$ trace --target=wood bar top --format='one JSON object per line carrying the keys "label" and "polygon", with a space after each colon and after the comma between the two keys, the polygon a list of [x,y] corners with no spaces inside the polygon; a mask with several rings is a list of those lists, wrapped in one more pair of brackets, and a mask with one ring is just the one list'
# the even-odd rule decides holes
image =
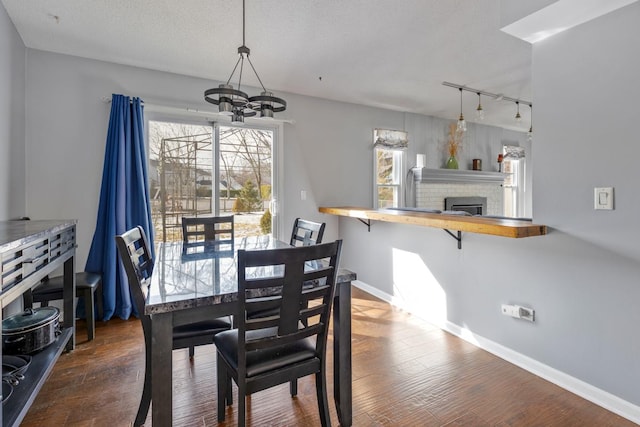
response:
{"label": "wood bar top", "polygon": [[431,227],[444,229],[514,238],[520,238],[538,236],[547,234],[547,226],[535,224],[525,220],[496,218],[479,216],[467,216],[425,212],[414,210],[408,211],[385,209],[377,209],[343,206],[345,207],[320,207],[319,211],[326,214],[357,218],[364,220],[372,220]]}

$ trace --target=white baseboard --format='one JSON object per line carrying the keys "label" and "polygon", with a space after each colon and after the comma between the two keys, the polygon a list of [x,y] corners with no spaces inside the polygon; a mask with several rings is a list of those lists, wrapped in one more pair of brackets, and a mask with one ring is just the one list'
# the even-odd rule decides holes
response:
{"label": "white baseboard", "polygon": [[[448,321],[444,323],[434,322],[430,319],[423,319],[460,338],[540,377],[633,422],[640,424],[640,407],[585,382],[510,349],[502,345],[478,335],[467,329]],[[405,302],[359,280],[353,282],[354,286],[390,304],[407,311],[412,312]]]}

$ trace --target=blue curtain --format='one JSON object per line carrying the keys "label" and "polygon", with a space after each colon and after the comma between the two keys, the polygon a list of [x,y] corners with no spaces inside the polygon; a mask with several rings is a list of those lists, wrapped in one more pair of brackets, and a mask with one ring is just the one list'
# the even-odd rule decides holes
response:
{"label": "blue curtain", "polygon": [[87,261],[85,271],[102,273],[103,279],[102,285],[103,299],[103,320],[108,320],[114,315],[127,320],[131,314],[137,315],[129,290],[127,277],[117,255],[115,236],[138,225],[142,226],[148,238],[150,247],[153,255],[153,232],[147,173],[147,167],[144,140],[143,106],[141,99],[115,94],[112,97],[110,118],[107,136],[99,205],[95,231]]}

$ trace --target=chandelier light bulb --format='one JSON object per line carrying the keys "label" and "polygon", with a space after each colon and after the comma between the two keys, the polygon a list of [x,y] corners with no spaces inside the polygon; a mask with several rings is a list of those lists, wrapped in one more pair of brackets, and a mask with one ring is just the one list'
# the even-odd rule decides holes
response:
{"label": "chandelier light bulb", "polygon": [[519,103],[520,102],[516,101],[517,108],[517,112],[515,118],[516,123],[518,123],[518,124],[522,122],[522,119],[519,110]]}

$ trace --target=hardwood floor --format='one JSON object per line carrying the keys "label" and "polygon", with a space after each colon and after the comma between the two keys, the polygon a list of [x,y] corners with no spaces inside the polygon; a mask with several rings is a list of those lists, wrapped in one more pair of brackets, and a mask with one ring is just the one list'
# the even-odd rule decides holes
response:
{"label": "hardwood floor", "polygon": [[[635,424],[616,415],[465,342],[354,288],[353,297],[353,426],[631,426]],[[21,426],[129,426],[135,417],[144,375],[144,345],[141,325],[137,319],[126,321],[115,319],[106,323],[98,322],[95,341],[87,342],[85,325],[79,323],[76,350],[61,357]],[[197,347],[195,359],[191,364],[186,350],[174,351],[174,426],[217,426],[215,380],[215,350],[213,346]],[[319,426],[313,376],[299,380],[299,397],[290,399],[287,384],[255,394],[247,401],[247,426]],[[237,405],[227,408],[225,426],[235,426]],[[331,405],[331,424],[338,425],[335,407]],[[332,380],[327,386],[332,400]],[[150,414],[146,425],[152,425]]]}

